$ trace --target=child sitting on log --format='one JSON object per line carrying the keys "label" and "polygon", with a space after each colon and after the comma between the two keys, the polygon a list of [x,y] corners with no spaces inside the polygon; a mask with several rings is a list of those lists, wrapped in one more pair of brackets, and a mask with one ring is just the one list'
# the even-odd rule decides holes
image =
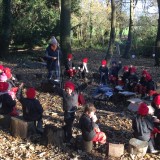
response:
{"label": "child sitting on log", "polygon": [[108,83],[108,72],[107,61],[106,60],[102,60],[101,62],[101,66],[99,67],[100,79],[100,84],[105,85],[106,85],[106,80]]}
{"label": "child sitting on log", "polygon": [[111,68],[109,70],[109,80],[111,84],[116,85],[118,84],[118,75],[119,71],[122,67],[121,61],[118,62],[118,65],[116,61],[113,61],[112,64]]}
{"label": "child sitting on log", "polygon": [[149,109],[145,103],[141,103],[138,110],[138,115],[136,117],[132,122],[132,127],[134,131],[134,137],[138,139],[143,141],[147,141],[148,143],[148,148],[150,153],[156,153],[159,151],[155,150],[154,136],[153,138],[152,133],[152,132],[154,128],[154,127],[151,117],[148,116]]}
{"label": "child sitting on log", "polygon": [[88,70],[87,64],[88,62],[88,58],[84,58],[82,61],[82,64],[78,67],[79,71],[79,75],[80,79],[85,79],[86,77],[86,73],[90,72]]}
{"label": "child sitting on log", "polygon": [[138,84],[136,85],[135,90],[137,92],[141,94],[141,98],[145,98],[146,96],[146,94],[148,94],[151,100],[153,95],[154,94],[156,93],[155,88],[155,86],[151,76],[146,70],[143,70],[142,72],[142,76]]}
{"label": "child sitting on log", "polygon": [[73,58],[72,54],[68,54],[67,59],[66,70],[70,79],[72,79],[72,78],[76,73],[75,67],[72,59]]}
{"label": "child sitting on log", "polygon": [[136,73],[136,69],[133,65],[133,67],[131,67],[129,71],[130,71],[130,75],[128,79],[129,83],[128,81],[127,89],[132,92],[134,92],[135,88],[136,84],[137,86],[138,81],[138,77]]}
{"label": "child sitting on log", "polygon": [[84,110],[84,112],[79,121],[79,126],[82,132],[82,136],[85,141],[89,141],[98,142],[102,144],[105,144],[106,142],[106,136],[104,132],[101,132],[98,126],[95,122],[97,121],[97,118],[95,114],[96,110],[96,109],[93,104],[89,103],[90,104],[87,104]]}
{"label": "child sitting on log", "polygon": [[[127,84],[130,73],[129,72],[129,67],[128,66],[124,66],[123,68],[123,72],[122,79],[123,86],[126,86],[126,84]],[[126,87],[124,87],[124,88],[125,88]]]}
{"label": "child sitting on log", "polygon": [[10,115],[12,113],[14,106],[15,108],[16,102],[16,101],[12,99],[12,98],[8,93],[9,83],[5,82],[0,82],[0,114],[6,115]]}
{"label": "child sitting on log", "polygon": [[[43,123],[42,118],[43,114],[43,110],[42,106],[39,101],[35,98],[36,94],[36,90],[33,88],[28,88],[26,92],[26,97],[23,97],[22,90],[22,88],[24,84],[22,83],[19,88],[17,94],[17,98],[20,102],[22,105],[23,116],[24,120],[29,121],[34,121],[36,126],[37,132],[42,133],[43,133],[43,129],[42,127]],[[37,121],[37,126],[36,124]]]}

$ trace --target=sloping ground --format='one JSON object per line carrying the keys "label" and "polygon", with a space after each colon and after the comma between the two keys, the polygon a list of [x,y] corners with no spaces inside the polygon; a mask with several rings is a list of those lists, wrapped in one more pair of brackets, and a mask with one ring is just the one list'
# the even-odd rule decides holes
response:
{"label": "sloping ground", "polygon": [[[28,140],[23,140],[19,138],[13,138],[8,131],[0,131],[0,159],[15,160],[38,160],[55,160],[59,159],[64,160],[72,159],[85,160],[100,160],[105,159],[105,150],[104,146],[101,146],[100,149],[94,149],[92,153],[88,154],[85,153],[80,150],[76,149],[74,145],[70,146],[64,146],[64,148],[60,150],[54,146],[47,146],[40,145],[40,135],[36,135]],[[53,93],[44,93],[40,87],[41,82],[46,76],[46,67],[36,62],[31,61],[32,54],[28,55],[25,54],[24,56],[15,56],[9,61],[3,61],[4,65],[12,68],[14,74],[18,74],[20,79],[19,83],[24,82],[26,86],[35,86],[37,89],[37,97],[40,101],[44,109],[44,124],[52,124],[59,127],[63,125],[62,101],[60,97]],[[132,138],[131,120],[135,115],[127,110],[127,104],[121,103],[121,99],[115,102],[101,103],[96,103],[97,115],[99,119],[98,123],[102,131],[106,133],[109,142],[114,143],[121,143],[125,144],[125,154],[119,159],[126,160],[130,160],[129,155],[127,152],[128,142],[130,138]],[[114,55],[113,59],[118,61],[121,60],[123,65],[128,65],[132,64],[136,66],[139,74],[140,74],[143,67],[147,68],[151,74],[154,80],[159,84],[160,82],[160,68],[154,66],[154,60],[152,59],[136,58],[138,59],[126,60]],[[89,57],[88,69],[89,67],[89,81],[92,77],[92,73],[97,72],[102,59],[105,55],[101,52],[91,51],[77,51],[73,53],[74,55],[74,60],[76,67],[84,57]],[[91,98],[92,89],[98,85],[96,80],[93,83],[88,85],[84,92],[86,98],[89,103],[92,99]],[[77,127],[78,119],[82,112],[83,112],[83,108],[79,108],[75,122],[74,127],[74,136],[81,134]],[[156,159],[160,159],[160,154],[155,155],[151,154],[147,154],[144,158],[145,160]],[[35,52],[34,55],[35,56],[41,55],[41,52]],[[21,110],[21,105],[17,102],[17,107]],[[116,158],[110,157],[109,160],[116,160]]]}

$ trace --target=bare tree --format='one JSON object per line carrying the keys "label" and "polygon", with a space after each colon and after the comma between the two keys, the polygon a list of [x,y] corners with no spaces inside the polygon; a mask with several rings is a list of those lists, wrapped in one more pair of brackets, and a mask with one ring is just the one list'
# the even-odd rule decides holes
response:
{"label": "bare tree", "polygon": [[122,56],[125,58],[129,58],[130,56],[130,52],[132,44],[132,40],[133,30],[133,19],[134,15],[135,1],[137,4],[137,0],[136,1],[134,0],[130,0],[130,17],[129,26],[129,30],[128,35],[127,42],[124,55]]}
{"label": "bare tree", "polygon": [[157,0],[159,14],[158,25],[157,35],[156,39],[155,50],[155,66],[159,66],[160,60],[160,0]]}
{"label": "bare tree", "polygon": [[1,57],[5,56],[9,54],[9,46],[10,42],[11,28],[11,0],[3,0],[2,3],[2,24],[0,34],[0,55]]}
{"label": "bare tree", "polygon": [[70,38],[71,25],[70,21],[71,17],[71,0],[61,0],[61,10],[60,25],[60,39],[61,47],[63,54],[64,62],[65,62],[67,55],[67,54],[71,52],[71,36]]}
{"label": "bare tree", "polygon": [[111,17],[111,26],[110,37],[109,44],[107,52],[105,59],[108,61],[110,60],[112,55],[113,55],[114,46],[115,40],[115,34],[116,20],[116,11],[115,0],[111,0],[111,10],[112,8]]}

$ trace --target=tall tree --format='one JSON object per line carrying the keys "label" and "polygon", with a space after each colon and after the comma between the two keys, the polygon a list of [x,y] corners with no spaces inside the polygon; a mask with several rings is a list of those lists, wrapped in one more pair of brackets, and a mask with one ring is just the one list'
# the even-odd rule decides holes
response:
{"label": "tall tree", "polygon": [[160,62],[160,0],[157,0],[159,14],[158,25],[157,35],[156,39],[155,50],[155,65],[158,66],[159,66]]}
{"label": "tall tree", "polygon": [[11,0],[3,0],[2,3],[2,22],[0,34],[0,55],[1,57],[6,56],[9,52],[10,37],[11,33]]}
{"label": "tall tree", "polygon": [[[129,29],[128,36],[125,50],[124,57],[125,58],[129,58],[130,56],[130,52],[132,44],[132,40],[133,30],[133,22],[134,12],[135,4],[135,0],[130,0],[130,14]],[[136,4],[137,2],[137,0],[136,0]]]}
{"label": "tall tree", "polygon": [[70,21],[71,17],[71,0],[61,0],[61,10],[60,25],[60,38],[61,48],[63,53],[64,63],[67,57],[67,54],[71,52],[71,36],[70,38],[71,25]]}
{"label": "tall tree", "polygon": [[106,56],[106,60],[107,58],[108,62],[113,54],[114,46],[115,39],[115,35],[116,21],[116,11],[115,0],[111,0],[111,26],[110,37],[109,44]]}

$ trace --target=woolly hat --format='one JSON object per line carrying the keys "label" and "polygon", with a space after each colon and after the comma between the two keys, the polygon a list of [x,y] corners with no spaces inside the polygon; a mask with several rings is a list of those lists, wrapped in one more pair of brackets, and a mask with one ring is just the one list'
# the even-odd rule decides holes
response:
{"label": "woolly hat", "polygon": [[9,83],[5,82],[0,82],[0,92],[4,92],[8,90],[9,86]]}
{"label": "woolly hat", "polygon": [[154,103],[157,105],[160,105],[160,95],[157,95],[154,99]]}
{"label": "woolly hat", "polygon": [[35,98],[36,92],[37,91],[33,88],[28,88],[26,92],[26,94],[27,98],[31,99]]}
{"label": "woolly hat", "polygon": [[50,45],[51,44],[57,45],[58,43],[55,37],[53,36],[50,41]]}
{"label": "woolly hat", "polygon": [[5,73],[2,73],[2,75],[0,75],[0,82],[4,82],[7,81],[7,77]]}
{"label": "woolly hat", "polygon": [[73,92],[75,88],[75,86],[71,81],[67,81],[64,85],[64,89],[70,88]]}
{"label": "woolly hat", "polygon": [[123,69],[123,71],[129,71],[129,67],[128,66],[124,66]]}
{"label": "woolly hat", "polygon": [[12,76],[11,71],[11,69],[9,68],[4,68],[4,72],[6,75],[9,80]]}
{"label": "woolly hat", "polygon": [[138,110],[138,114],[144,116],[146,116],[148,114],[149,108],[148,108],[146,103],[141,103]]}
{"label": "woolly hat", "polygon": [[101,66],[102,65],[106,66],[107,65],[107,61],[106,60],[102,60],[101,62]]}
{"label": "woolly hat", "polygon": [[72,57],[72,54],[68,54],[67,58],[70,59],[72,59],[73,55]]}
{"label": "woolly hat", "polygon": [[82,62],[87,63],[88,63],[88,58],[84,58],[82,61]]}
{"label": "woolly hat", "polygon": [[4,68],[3,65],[0,65],[0,71],[3,71]]}
{"label": "woolly hat", "polygon": [[136,68],[134,66],[130,68],[130,73],[135,73],[136,72]]}
{"label": "woolly hat", "polygon": [[145,79],[147,80],[145,81],[149,81],[152,80],[151,75],[148,73],[147,73]]}

